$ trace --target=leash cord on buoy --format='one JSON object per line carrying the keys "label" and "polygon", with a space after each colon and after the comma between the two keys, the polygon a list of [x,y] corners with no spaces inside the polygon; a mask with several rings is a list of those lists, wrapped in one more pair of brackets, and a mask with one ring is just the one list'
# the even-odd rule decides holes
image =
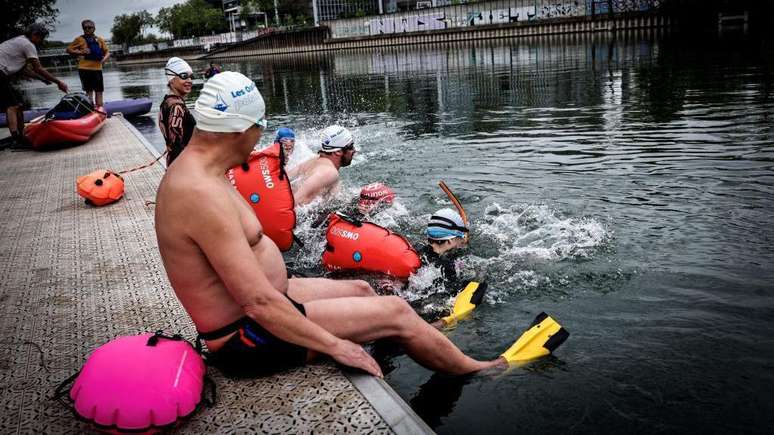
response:
{"label": "leash cord on buoy", "polygon": [[117,174],[122,175],[128,173],[129,173],[143,169],[151,166],[158,162],[159,160],[167,154],[168,150],[166,151],[165,151],[154,160],[150,162],[130,169],[118,172],[117,173]]}

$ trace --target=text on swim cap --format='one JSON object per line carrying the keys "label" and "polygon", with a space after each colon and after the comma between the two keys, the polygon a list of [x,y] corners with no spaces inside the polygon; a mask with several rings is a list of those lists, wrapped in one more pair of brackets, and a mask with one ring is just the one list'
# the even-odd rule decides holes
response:
{"label": "text on swim cap", "polygon": [[235,91],[231,91],[231,94],[232,98],[236,98],[244,95],[255,90],[255,86],[252,82],[243,88]]}
{"label": "text on swim cap", "polygon": [[387,196],[388,195],[392,195],[393,193],[388,191],[382,190],[378,191],[369,191],[362,194],[361,193],[361,198],[366,199],[375,199],[379,197]]}

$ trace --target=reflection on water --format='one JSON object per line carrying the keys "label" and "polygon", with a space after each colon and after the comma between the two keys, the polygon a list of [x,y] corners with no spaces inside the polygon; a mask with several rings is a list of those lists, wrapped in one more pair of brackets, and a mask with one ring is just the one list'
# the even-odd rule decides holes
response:
{"label": "reflection on water", "polygon": [[[771,43],[707,38],[690,42],[657,33],[621,33],[614,36],[596,35],[534,38],[242,59],[223,65],[254,78],[266,100],[271,134],[282,124],[297,128],[299,146],[291,164],[314,155],[319,130],[334,121],[352,128],[360,151],[352,167],[343,169],[343,190],[328,208],[351,206],[363,184],[382,180],[397,190],[399,208],[389,209],[379,222],[420,243],[427,215],[449,204],[436,182],[443,178],[459,196],[473,222],[470,248],[460,265],[465,276],[488,280],[490,288],[485,305],[448,335],[464,350],[479,358],[492,358],[509,346],[540,310],[550,313],[573,334],[550,361],[501,374],[477,375],[466,383],[433,376],[403,356],[390,356],[388,381],[440,433],[585,432],[763,432],[774,425],[774,341],[768,332],[774,325],[772,222],[774,207],[773,65]],[[146,95],[160,102],[166,89],[162,66],[111,69],[105,77],[107,100]],[[305,209],[300,215],[298,233],[308,244],[287,254],[300,268],[318,272],[323,232],[310,224],[320,212]],[[423,270],[405,291],[418,309],[433,313],[451,300],[451,289],[433,288],[433,270]],[[38,105],[49,105],[58,97],[54,89],[32,84],[26,94]],[[156,146],[164,146],[152,116],[135,123]],[[67,76],[68,84],[77,88],[77,75]],[[191,103],[202,84],[196,81]]]}

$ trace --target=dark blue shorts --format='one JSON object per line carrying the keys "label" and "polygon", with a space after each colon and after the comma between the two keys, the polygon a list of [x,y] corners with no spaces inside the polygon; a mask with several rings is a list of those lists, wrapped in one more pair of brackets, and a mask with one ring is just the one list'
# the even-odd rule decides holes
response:
{"label": "dark blue shorts", "polygon": [[[306,348],[281,340],[270,333],[252,319],[246,316],[240,319],[230,326],[237,332],[220,349],[207,355],[207,363],[219,369],[225,375],[231,377],[253,377],[272,374],[289,368],[301,366],[306,363],[308,351]],[[305,311],[304,307],[291,299],[291,303],[305,316]],[[200,334],[200,338],[211,339],[213,333]]]}

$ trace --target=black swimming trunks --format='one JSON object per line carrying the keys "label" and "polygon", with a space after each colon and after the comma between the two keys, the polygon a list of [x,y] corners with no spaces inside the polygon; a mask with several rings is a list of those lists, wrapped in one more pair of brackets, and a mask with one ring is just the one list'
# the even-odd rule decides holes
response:
{"label": "black swimming trunks", "polygon": [[[308,350],[303,347],[283,341],[270,333],[252,319],[246,316],[233,323],[217,330],[205,333],[199,333],[198,339],[211,340],[223,337],[231,333],[236,332],[220,349],[207,355],[207,363],[219,369],[225,375],[231,377],[253,377],[270,374],[293,367],[304,365],[306,361]],[[305,316],[304,306],[288,298],[293,305]]]}

